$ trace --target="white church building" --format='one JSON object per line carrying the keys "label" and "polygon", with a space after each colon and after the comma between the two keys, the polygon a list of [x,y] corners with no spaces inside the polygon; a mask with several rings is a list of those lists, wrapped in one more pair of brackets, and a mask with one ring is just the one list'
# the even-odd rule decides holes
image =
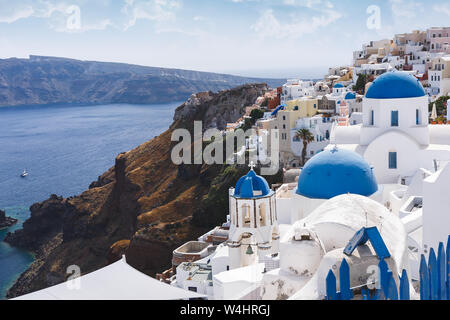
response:
{"label": "white church building", "polygon": [[383,184],[402,183],[408,183],[420,168],[434,171],[437,161],[450,161],[450,126],[434,125],[428,125],[428,99],[422,86],[416,78],[406,73],[400,72],[389,72],[378,77],[369,88],[363,101],[363,123],[359,125],[335,127],[331,134],[329,148],[338,147],[354,151],[363,156],[374,169],[378,182]]}

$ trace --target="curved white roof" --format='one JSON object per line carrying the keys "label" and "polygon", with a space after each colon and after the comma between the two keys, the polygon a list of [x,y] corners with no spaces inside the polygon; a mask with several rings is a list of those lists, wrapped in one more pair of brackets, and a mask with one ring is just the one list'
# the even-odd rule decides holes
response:
{"label": "curved white roof", "polygon": [[[317,230],[339,230],[338,226],[344,226],[351,229],[355,232],[359,230],[363,227],[377,227],[397,266],[400,273],[403,268],[407,268],[406,253],[406,243],[407,235],[401,220],[382,205],[371,199],[363,196],[351,194],[346,194],[332,198],[321,205],[308,216],[306,218],[295,223],[291,232],[295,232],[295,230],[304,228],[304,223],[308,227],[312,227]],[[329,224],[331,228],[314,228],[314,226],[324,225]],[[335,237],[340,237],[336,234]],[[321,238],[320,234],[317,235]]]}
{"label": "curved white roof", "polygon": [[359,144],[360,142],[360,132],[362,125],[354,125],[350,126],[335,126],[332,131],[331,134],[330,144],[333,144],[337,142],[335,141],[339,141],[339,144]]}
{"label": "curved white roof", "polygon": [[79,289],[70,289],[67,282],[22,296],[16,298],[13,300],[181,300],[206,298],[206,296],[189,291],[166,284],[144,274],[127,264],[124,258],[116,262],[98,270],[80,277],[73,281],[79,280]]}

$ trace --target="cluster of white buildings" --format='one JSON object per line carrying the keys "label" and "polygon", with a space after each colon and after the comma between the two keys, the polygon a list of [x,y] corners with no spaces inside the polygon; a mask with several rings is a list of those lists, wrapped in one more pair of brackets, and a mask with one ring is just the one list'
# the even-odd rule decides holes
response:
{"label": "cluster of white buildings", "polygon": [[377,41],[373,41],[368,44],[364,45],[360,51],[355,51],[353,55],[353,80],[356,84],[359,75],[363,74],[376,77],[384,73],[395,69],[409,72],[421,80],[427,94],[432,98],[447,95],[450,91],[450,75],[446,70],[450,67],[447,63],[450,56],[450,27],[440,27],[438,28],[431,28],[424,31],[415,31],[408,33],[395,35],[394,39],[390,40],[388,39]]}
{"label": "cluster of white buildings", "polygon": [[[380,76],[370,87],[363,101],[362,124],[348,126],[332,126],[330,136],[330,144],[307,162],[295,182],[286,183],[273,191],[263,177],[258,176],[252,169],[229,192],[229,212],[227,224],[228,240],[216,245],[214,253],[195,262],[185,262],[178,266],[172,285],[207,295],[209,299],[323,299],[325,295],[325,279],[330,269],[337,270],[345,258],[351,268],[351,287],[363,286],[368,277],[367,267],[377,265],[379,260],[371,244],[366,244],[350,256],[343,253],[344,248],[358,230],[364,227],[377,227],[391,255],[387,261],[389,268],[399,274],[406,269],[411,281],[418,280],[419,255],[436,247],[440,241],[445,242],[450,232],[450,217],[447,212],[450,205],[450,125],[428,125],[428,99],[420,82],[411,75],[401,72],[391,72]],[[412,298],[417,297],[416,292],[411,288]]]}
{"label": "cluster of white buildings", "polygon": [[[348,86],[352,81],[330,82],[313,82],[297,80],[290,80],[283,86],[281,97],[282,104],[266,114],[264,118],[257,122],[257,127],[261,135],[275,134],[279,142],[280,158],[283,165],[287,168],[301,167],[303,164],[301,160],[304,144],[298,133],[300,129],[308,129],[312,135],[314,139],[307,144],[307,159],[324,150],[330,141],[330,134],[333,126],[340,126],[355,125],[362,122],[362,96],[351,91]],[[341,74],[334,78],[351,77],[350,71],[346,69],[333,70],[329,74]]]}

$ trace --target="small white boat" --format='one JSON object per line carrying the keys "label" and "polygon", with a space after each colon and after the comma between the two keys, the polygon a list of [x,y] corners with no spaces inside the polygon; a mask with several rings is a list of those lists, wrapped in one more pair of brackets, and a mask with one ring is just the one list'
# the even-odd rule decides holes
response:
{"label": "small white boat", "polygon": [[28,173],[25,169],[22,174],[20,176],[23,178],[29,175],[28,174]]}

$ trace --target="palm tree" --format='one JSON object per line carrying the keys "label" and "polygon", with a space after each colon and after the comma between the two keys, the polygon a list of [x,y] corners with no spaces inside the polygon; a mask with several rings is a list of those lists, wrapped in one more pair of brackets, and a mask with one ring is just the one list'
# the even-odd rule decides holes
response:
{"label": "palm tree", "polygon": [[307,147],[309,143],[314,141],[314,137],[312,133],[308,130],[310,129],[302,128],[304,129],[300,129],[295,133],[295,137],[302,140],[303,141],[302,160],[304,166],[306,162],[307,148]]}

